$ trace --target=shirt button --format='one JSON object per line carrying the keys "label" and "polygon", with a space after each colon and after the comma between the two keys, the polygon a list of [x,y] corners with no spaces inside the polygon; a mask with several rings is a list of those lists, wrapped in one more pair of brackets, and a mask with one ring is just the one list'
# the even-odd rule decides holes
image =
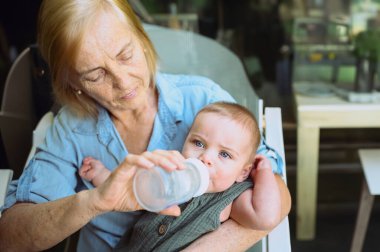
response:
{"label": "shirt button", "polygon": [[166,233],[167,229],[167,225],[162,224],[161,226],[160,224],[158,231],[159,235],[164,235]]}

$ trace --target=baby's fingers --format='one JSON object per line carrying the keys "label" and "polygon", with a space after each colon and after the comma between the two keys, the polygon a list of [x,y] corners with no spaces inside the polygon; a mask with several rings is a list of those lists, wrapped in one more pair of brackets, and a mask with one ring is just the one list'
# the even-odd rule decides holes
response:
{"label": "baby's fingers", "polygon": [[159,214],[173,216],[179,216],[181,213],[181,211],[179,207],[180,206],[174,205],[170,207],[159,212]]}

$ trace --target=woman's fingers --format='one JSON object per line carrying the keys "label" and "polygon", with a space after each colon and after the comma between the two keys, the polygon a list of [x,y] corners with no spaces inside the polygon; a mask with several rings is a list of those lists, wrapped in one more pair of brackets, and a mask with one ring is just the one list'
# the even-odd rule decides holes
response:
{"label": "woman's fingers", "polygon": [[178,205],[174,205],[170,207],[159,212],[159,214],[166,215],[175,216],[179,216],[181,213],[181,211]]}
{"label": "woman's fingers", "polygon": [[184,163],[185,159],[178,151],[157,150],[152,152],[145,152],[140,155],[129,154],[126,159],[130,165],[134,165],[138,167],[148,169],[153,167],[154,165],[159,166],[166,170],[171,171],[177,169],[185,169]]}
{"label": "woman's fingers", "polygon": [[[159,150],[152,152],[145,152],[140,155],[128,154],[123,163],[112,172],[110,176],[102,185],[97,188],[98,197],[100,198],[99,205],[100,208],[118,211],[132,211],[141,209],[136,200],[133,193],[133,178],[137,170],[142,168],[149,169],[156,165],[170,171],[183,168],[184,157],[177,151],[169,151]],[[180,214],[180,210],[178,206],[173,206],[162,211],[162,214],[177,216]]]}
{"label": "woman's fingers", "polygon": [[154,159],[152,156],[151,152],[146,152],[141,155],[129,154],[128,155],[125,161],[127,164],[131,165],[148,169],[148,168],[152,168],[155,164]]}
{"label": "woman's fingers", "polygon": [[177,151],[156,150],[155,150],[153,153],[154,155],[158,155],[159,156],[158,165],[162,165],[164,169],[167,168],[171,169],[169,170],[176,169],[183,169],[185,168],[184,163],[185,159],[182,155],[182,154]]}

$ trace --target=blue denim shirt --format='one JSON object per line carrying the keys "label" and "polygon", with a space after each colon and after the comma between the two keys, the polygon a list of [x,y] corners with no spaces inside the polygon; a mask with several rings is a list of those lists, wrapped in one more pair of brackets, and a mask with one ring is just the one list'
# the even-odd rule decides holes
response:
{"label": "blue denim shirt", "polygon": [[[52,127],[48,130],[45,141],[37,150],[36,154],[25,169],[19,180],[12,181],[5,203],[1,211],[20,201],[27,202],[41,203],[54,200],[74,194],[79,191],[93,188],[92,184],[80,178],[78,172],[84,158],[88,155],[100,160],[112,171],[124,160],[128,152],[107,111],[100,107],[98,119],[88,118],[79,118],[66,107],[63,107],[55,118]],[[156,149],[176,150],[181,151],[186,136],[198,111],[207,104],[218,101],[234,101],[230,95],[209,79],[197,76],[159,74],[156,78],[156,86],[159,92],[158,107],[158,113],[155,118],[153,132],[148,147],[149,152]],[[82,228],[78,245],[78,251],[110,251],[118,242],[121,236],[132,227],[141,212],[124,213],[120,212],[111,212],[99,216],[93,219]],[[259,148],[259,152],[271,158],[272,166],[276,173],[282,174],[282,162],[279,156],[274,152],[263,142]]]}

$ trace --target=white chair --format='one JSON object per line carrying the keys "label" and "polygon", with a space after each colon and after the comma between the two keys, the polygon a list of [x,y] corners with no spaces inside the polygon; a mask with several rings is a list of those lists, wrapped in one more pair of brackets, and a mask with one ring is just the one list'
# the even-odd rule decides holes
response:
{"label": "white chair", "polygon": [[364,176],[359,206],[355,228],[351,246],[351,252],[358,252],[362,251],[363,246],[368,225],[374,201],[375,197],[376,196],[380,195],[380,149],[359,149],[359,157],[362,165]]}
{"label": "white chair", "polygon": [[[153,43],[157,51],[159,58],[159,69],[163,72],[185,74],[193,74],[205,76],[213,80],[219,84],[235,98],[238,103],[245,106],[251,110],[258,120],[259,126],[266,138],[268,145],[272,147],[280,154],[284,161],[285,167],[285,157],[283,139],[281,113],[280,108],[265,108],[265,116],[266,122],[264,128],[263,102],[254,91],[244,69],[241,61],[235,54],[225,47],[217,42],[211,39],[195,33],[179,30],[175,30],[153,25],[144,24],[145,29]],[[287,216],[281,224],[277,227],[265,238],[260,243],[255,245],[250,251],[255,251],[284,252],[291,251],[289,225]],[[286,171],[283,178],[286,182]]]}
{"label": "white chair", "polygon": [[[9,169],[0,169],[0,206],[4,204],[5,196],[6,196],[7,188],[12,179],[13,173],[13,171]],[[1,214],[0,212],[0,216],[1,218]]]}
{"label": "white chair", "polygon": [[[260,128],[265,135],[268,144],[276,150],[285,161],[282,129],[281,112],[280,108],[265,108],[265,114],[266,122],[264,128],[263,106],[263,102],[256,94],[251,86],[240,60],[236,55],[226,48],[215,41],[203,36],[189,32],[177,30],[172,30],[161,27],[149,25],[144,26],[156,49],[159,56],[159,67],[161,71],[170,73],[193,74],[202,75],[208,77],[218,83],[234,97],[237,102],[247,107],[256,115]],[[288,218],[286,217],[281,224],[277,227],[266,237],[252,248],[248,251],[285,252],[291,251],[289,227]],[[51,123],[52,115],[46,115],[37,126],[35,135],[37,139],[33,139],[33,145],[37,147],[39,141],[45,136],[46,123]],[[11,176],[11,169],[8,172],[0,173],[0,179],[8,181]],[[27,57],[29,52],[25,52],[19,57]],[[5,198],[1,195],[2,189],[0,186],[0,200]],[[286,181],[286,172],[283,179]],[[30,154],[34,153],[33,147]]]}
{"label": "white chair", "polygon": [[[46,132],[50,125],[52,124],[54,116],[52,112],[48,112],[42,117],[33,133],[32,140],[32,146],[25,164],[25,167],[27,164],[34,155],[37,147],[41,144],[42,144],[45,138]],[[6,194],[7,187],[11,180],[13,175],[13,170],[9,169],[0,169],[0,206],[4,204],[4,202]],[[1,212],[0,215],[1,217]]]}
{"label": "white chair", "polygon": [[32,146],[29,154],[26,161],[25,165],[25,167],[34,155],[37,147],[41,144],[42,144],[45,138],[46,134],[46,132],[51,125],[53,121],[55,115],[51,112],[47,112],[40,120],[36,128],[33,132],[32,141]]}

